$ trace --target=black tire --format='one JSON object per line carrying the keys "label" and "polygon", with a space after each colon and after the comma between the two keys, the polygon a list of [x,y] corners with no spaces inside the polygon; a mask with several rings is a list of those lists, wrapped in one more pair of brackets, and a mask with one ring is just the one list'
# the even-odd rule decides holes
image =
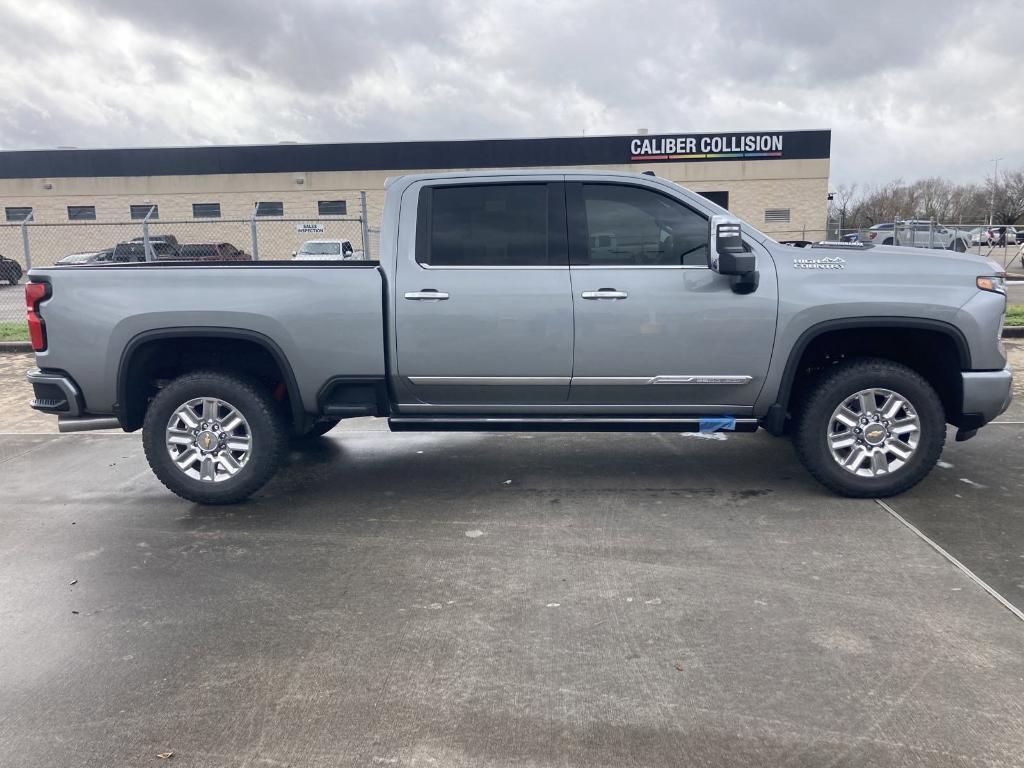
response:
{"label": "black tire", "polygon": [[[859,358],[835,366],[807,391],[806,398],[797,414],[793,432],[793,443],[800,460],[816,480],[835,493],[850,497],[887,497],[902,493],[917,484],[930,472],[941,455],[946,435],[945,413],[941,402],[933,387],[919,374],[906,366],[888,360],[873,358]],[[872,477],[859,476],[841,467],[831,453],[828,438],[833,413],[846,400],[857,393],[870,388],[883,388],[898,393],[910,403],[920,422],[919,442],[914,452],[904,465],[889,474]]]}
{"label": "black tire", "polygon": [[[243,501],[257,491],[271,478],[283,461],[287,445],[287,431],[279,411],[269,392],[253,380],[240,376],[212,371],[198,371],[181,376],[159,391],[148,407],[143,426],[143,445],[147,459],[155,475],[170,491],[187,500],[206,505],[234,504]],[[200,397],[217,397],[233,405],[248,423],[252,448],[247,461],[234,476],[216,483],[192,478],[179,469],[170,455],[166,442],[166,431],[168,423],[177,408],[192,399]]]}
{"label": "black tire", "polygon": [[887,238],[889,239],[885,239],[882,243],[884,245],[893,245],[894,243],[893,238]]}
{"label": "black tire", "polygon": [[964,253],[968,250],[968,246],[964,240],[958,238],[954,243],[954,250],[957,252]]}
{"label": "black tire", "polygon": [[325,435],[333,429],[340,423],[341,419],[325,419],[316,422],[300,436],[298,436],[299,441],[306,440],[315,439]]}

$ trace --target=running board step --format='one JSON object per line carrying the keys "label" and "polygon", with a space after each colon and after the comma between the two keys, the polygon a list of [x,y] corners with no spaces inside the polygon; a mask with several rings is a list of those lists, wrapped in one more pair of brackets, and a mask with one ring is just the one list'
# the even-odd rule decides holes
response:
{"label": "running board step", "polygon": [[723,417],[689,418],[653,417],[647,418],[625,417],[558,418],[552,417],[523,418],[519,417],[390,417],[388,424],[392,432],[415,431],[536,431],[571,432],[591,431],[602,432],[651,432],[655,431],[678,432],[722,431],[755,432],[758,427],[758,419],[734,419],[734,429],[721,429]]}

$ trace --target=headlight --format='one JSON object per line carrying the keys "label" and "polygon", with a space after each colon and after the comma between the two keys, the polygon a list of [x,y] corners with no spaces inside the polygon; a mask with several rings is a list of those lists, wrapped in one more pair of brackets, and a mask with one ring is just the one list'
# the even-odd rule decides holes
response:
{"label": "headlight", "polygon": [[1000,294],[1005,296],[1007,291],[1006,282],[1006,276],[1003,272],[1002,274],[989,276],[978,276],[976,279],[976,284],[979,289]]}

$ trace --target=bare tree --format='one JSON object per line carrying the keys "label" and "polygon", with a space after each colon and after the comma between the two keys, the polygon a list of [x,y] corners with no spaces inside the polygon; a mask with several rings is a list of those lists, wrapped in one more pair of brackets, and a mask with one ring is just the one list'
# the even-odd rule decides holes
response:
{"label": "bare tree", "polygon": [[[992,203],[993,224],[1013,224],[1024,215],[1024,170],[1015,170],[1007,173],[1003,173],[999,179],[991,180],[989,189]],[[994,184],[994,191],[990,185]]]}
{"label": "bare tree", "polygon": [[836,222],[837,230],[841,237],[843,227],[853,227],[857,226],[856,222],[851,221],[851,214],[854,207],[857,193],[857,184],[847,185],[842,183],[831,196],[828,207],[828,220]]}
{"label": "bare tree", "polygon": [[919,180],[908,185],[899,178],[882,185],[866,187],[857,195],[857,186],[839,185],[829,208],[829,218],[838,219],[841,213],[844,227],[867,227],[875,224],[910,219],[921,219],[950,224],[977,224],[988,221],[991,203],[995,224],[1012,224],[1024,217],[1024,169],[1001,173],[995,182],[990,178],[986,184],[955,184],[946,179],[936,177]]}

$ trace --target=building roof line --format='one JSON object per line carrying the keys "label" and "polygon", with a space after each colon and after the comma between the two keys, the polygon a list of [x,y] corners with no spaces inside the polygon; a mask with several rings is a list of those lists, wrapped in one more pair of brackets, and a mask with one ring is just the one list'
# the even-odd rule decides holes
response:
{"label": "building roof line", "polygon": [[[606,136],[517,138],[378,142],[127,148],[109,149],[0,150],[0,179],[91,177],[121,177],[341,171],[378,171],[444,168],[493,168],[606,165],[657,162],[702,162],[747,159],[828,159],[830,152],[831,130],[810,130],[610,135]],[[656,155],[645,151],[642,158],[632,151],[635,142],[657,142],[667,138],[672,148],[680,138],[693,139],[694,151]],[[743,152],[752,139],[763,136],[781,137],[781,153]],[[720,142],[706,150],[701,149],[704,140]]]}

